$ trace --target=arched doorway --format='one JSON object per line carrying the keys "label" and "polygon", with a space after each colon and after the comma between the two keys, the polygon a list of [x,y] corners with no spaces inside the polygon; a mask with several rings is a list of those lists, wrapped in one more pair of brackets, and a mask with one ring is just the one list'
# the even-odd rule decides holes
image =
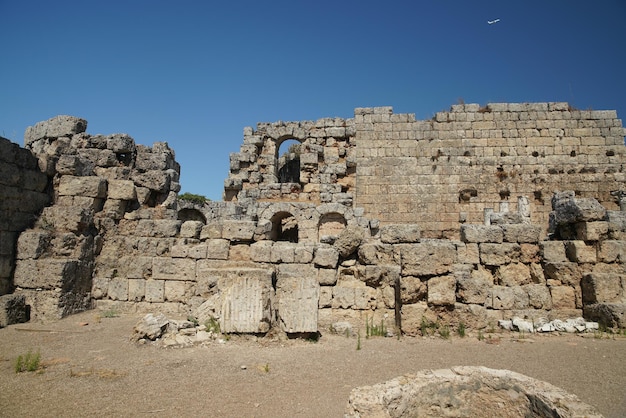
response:
{"label": "arched doorway", "polygon": [[282,140],[277,148],[277,174],[278,182],[283,183],[300,183],[300,162],[301,144],[298,140],[291,138],[287,138]]}
{"label": "arched doorway", "polygon": [[294,216],[288,212],[278,212],[271,217],[272,231],[270,237],[273,241],[286,241],[294,243],[298,243],[298,223]]}

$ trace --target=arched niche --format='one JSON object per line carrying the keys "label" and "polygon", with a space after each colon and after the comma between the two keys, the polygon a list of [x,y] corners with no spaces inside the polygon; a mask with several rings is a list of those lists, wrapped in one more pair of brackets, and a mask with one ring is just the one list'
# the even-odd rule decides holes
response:
{"label": "arched niche", "polygon": [[330,243],[334,242],[341,233],[347,227],[347,222],[343,214],[336,212],[328,212],[320,216],[318,231],[318,235],[321,242],[326,242]]}
{"label": "arched niche", "polygon": [[187,221],[199,221],[205,224],[207,223],[206,218],[202,212],[196,209],[192,208],[184,208],[179,210],[177,215],[178,219],[184,222]]}
{"label": "arched niche", "polygon": [[279,138],[276,143],[276,176],[279,183],[300,183],[300,156],[302,144],[301,140],[288,136],[287,137]]}
{"label": "arched niche", "polygon": [[298,223],[295,217],[289,212],[281,211],[274,214],[270,219],[272,226],[270,237],[271,240],[276,241],[286,241],[294,243],[298,243],[298,234],[299,232]]}

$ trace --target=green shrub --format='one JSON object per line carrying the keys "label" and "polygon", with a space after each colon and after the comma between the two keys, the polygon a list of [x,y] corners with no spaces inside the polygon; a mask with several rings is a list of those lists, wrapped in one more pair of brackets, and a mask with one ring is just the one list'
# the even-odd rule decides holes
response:
{"label": "green shrub", "polygon": [[27,371],[35,371],[39,369],[41,360],[41,356],[39,350],[34,355],[30,350],[24,355],[19,355],[15,361],[14,365],[14,369],[16,373]]}
{"label": "green shrub", "polygon": [[206,203],[206,202],[211,200],[202,195],[194,194],[187,192],[186,193],[180,194],[178,197],[179,201],[180,200],[186,201],[202,205]]}
{"label": "green shrub", "polygon": [[466,327],[464,323],[464,322],[461,321],[458,326],[457,331],[457,335],[458,333],[459,337],[464,338],[466,334]]}

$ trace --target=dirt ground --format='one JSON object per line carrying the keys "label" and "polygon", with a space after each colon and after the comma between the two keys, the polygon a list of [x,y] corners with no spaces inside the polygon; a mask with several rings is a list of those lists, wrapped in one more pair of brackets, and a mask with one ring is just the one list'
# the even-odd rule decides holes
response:
{"label": "dirt ground", "polygon": [[[471,335],[444,340],[439,338],[362,338],[359,351],[356,338],[325,334],[316,342],[301,340],[277,340],[234,337],[224,343],[212,342],[208,345],[183,348],[162,348],[152,344],[140,345],[129,340],[133,327],[141,315],[126,315],[114,318],[99,318],[98,313],[91,311],[46,324],[34,323],[14,325],[0,330],[0,416],[13,417],[164,416],[259,417],[341,417],[352,388],[382,382],[406,373],[464,365],[471,365],[510,370],[551,383],[577,395],[582,401],[594,406],[607,417],[626,417],[626,338],[583,338],[575,335],[549,336],[535,335],[520,339],[516,333],[497,334],[490,344]],[[37,372],[15,373],[14,366],[16,358],[30,351],[40,353],[44,368]]]}

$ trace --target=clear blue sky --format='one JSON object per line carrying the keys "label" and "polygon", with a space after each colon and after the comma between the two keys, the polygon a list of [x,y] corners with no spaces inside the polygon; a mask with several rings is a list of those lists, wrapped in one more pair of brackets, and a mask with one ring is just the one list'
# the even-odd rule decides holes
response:
{"label": "clear blue sky", "polygon": [[[354,107],[393,106],[395,113],[415,113],[418,119],[426,119],[463,99],[465,103],[565,101],[581,109],[614,109],[626,121],[626,3],[622,0],[592,2],[579,0],[419,1],[322,0],[312,1],[223,1],[159,0],[57,1],[0,0],[0,135],[22,144],[25,127],[62,113],[88,119],[88,134],[129,133],[140,145],[167,140],[182,166],[182,191],[205,195],[214,200],[220,200],[229,164],[229,153],[239,151],[244,127],[279,120],[314,120],[324,117],[353,117]],[[487,20],[499,19],[499,23],[488,25]]]}

